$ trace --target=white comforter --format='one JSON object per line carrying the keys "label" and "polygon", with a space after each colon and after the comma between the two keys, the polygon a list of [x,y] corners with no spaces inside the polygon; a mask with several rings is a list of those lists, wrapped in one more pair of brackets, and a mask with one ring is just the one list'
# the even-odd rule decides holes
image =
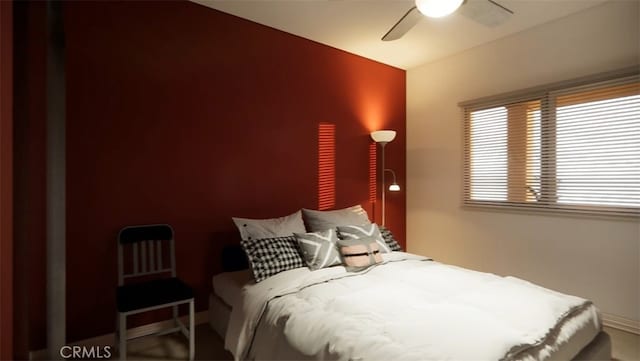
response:
{"label": "white comforter", "polygon": [[385,263],[359,273],[348,273],[342,266],[314,271],[302,268],[281,273],[257,284],[245,286],[243,304],[233,308],[224,345],[239,359],[272,359],[287,357],[314,359],[365,360],[488,360],[521,359],[523,351],[544,343],[555,327],[570,315],[590,305],[586,300],[552,291],[519,279],[472,271],[431,261],[419,256],[397,252],[385,255]]}

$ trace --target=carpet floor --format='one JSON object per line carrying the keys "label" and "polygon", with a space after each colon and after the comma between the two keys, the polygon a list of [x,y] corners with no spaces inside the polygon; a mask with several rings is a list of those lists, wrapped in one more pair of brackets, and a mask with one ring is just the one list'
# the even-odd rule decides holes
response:
{"label": "carpet floor", "polygon": [[[188,343],[182,335],[175,334],[163,336],[143,338],[128,342],[128,359],[133,360],[185,360],[188,355]],[[217,360],[224,361],[233,360],[232,355],[224,349],[224,341],[206,324],[202,324],[196,327],[196,360]],[[605,331],[611,336],[613,348],[613,358],[617,361],[640,361],[640,336],[615,329],[605,327]]]}

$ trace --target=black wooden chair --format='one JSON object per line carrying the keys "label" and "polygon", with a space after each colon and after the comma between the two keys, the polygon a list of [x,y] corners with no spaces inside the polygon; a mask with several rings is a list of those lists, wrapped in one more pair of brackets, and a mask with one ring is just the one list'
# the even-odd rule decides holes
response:
{"label": "black wooden chair", "polygon": [[[116,297],[118,313],[116,335],[121,360],[125,360],[127,355],[126,345],[128,340],[139,337],[154,335],[161,335],[180,331],[189,339],[189,360],[193,360],[195,355],[194,312],[194,291],[182,281],[176,277],[174,232],[171,226],[164,224],[152,225],[131,226],[121,229],[118,235],[118,285]],[[173,312],[174,327],[156,332],[133,337],[127,337],[126,316],[172,306]],[[178,305],[189,304],[189,326],[188,328],[178,319]]]}

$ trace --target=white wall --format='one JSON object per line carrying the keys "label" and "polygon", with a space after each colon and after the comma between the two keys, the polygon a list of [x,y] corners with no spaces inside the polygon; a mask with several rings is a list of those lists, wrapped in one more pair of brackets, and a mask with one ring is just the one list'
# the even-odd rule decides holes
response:
{"label": "white wall", "polygon": [[409,251],[430,256],[440,261],[478,270],[520,277],[550,288],[591,299],[605,312],[633,320],[640,320],[640,220],[607,220],[574,216],[537,215],[471,210],[461,208],[462,170],[462,116],[458,102],[640,64],[640,2],[615,0],[587,10],[408,71],[407,76],[407,235]]}

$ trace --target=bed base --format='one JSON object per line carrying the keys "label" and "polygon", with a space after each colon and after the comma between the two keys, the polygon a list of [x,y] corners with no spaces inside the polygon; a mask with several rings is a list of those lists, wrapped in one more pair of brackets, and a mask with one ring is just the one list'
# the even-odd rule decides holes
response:
{"label": "bed base", "polygon": [[601,331],[598,335],[577,354],[573,359],[573,361],[589,361],[612,360],[612,348],[611,339],[609,335],[605,332]]}
{"label": "bed base", "polygon": [[228,325],[231,312],[231,307],[221,300],[218,296],[213,293],[211,293],[209,297],[209,325],[224,341]]}

